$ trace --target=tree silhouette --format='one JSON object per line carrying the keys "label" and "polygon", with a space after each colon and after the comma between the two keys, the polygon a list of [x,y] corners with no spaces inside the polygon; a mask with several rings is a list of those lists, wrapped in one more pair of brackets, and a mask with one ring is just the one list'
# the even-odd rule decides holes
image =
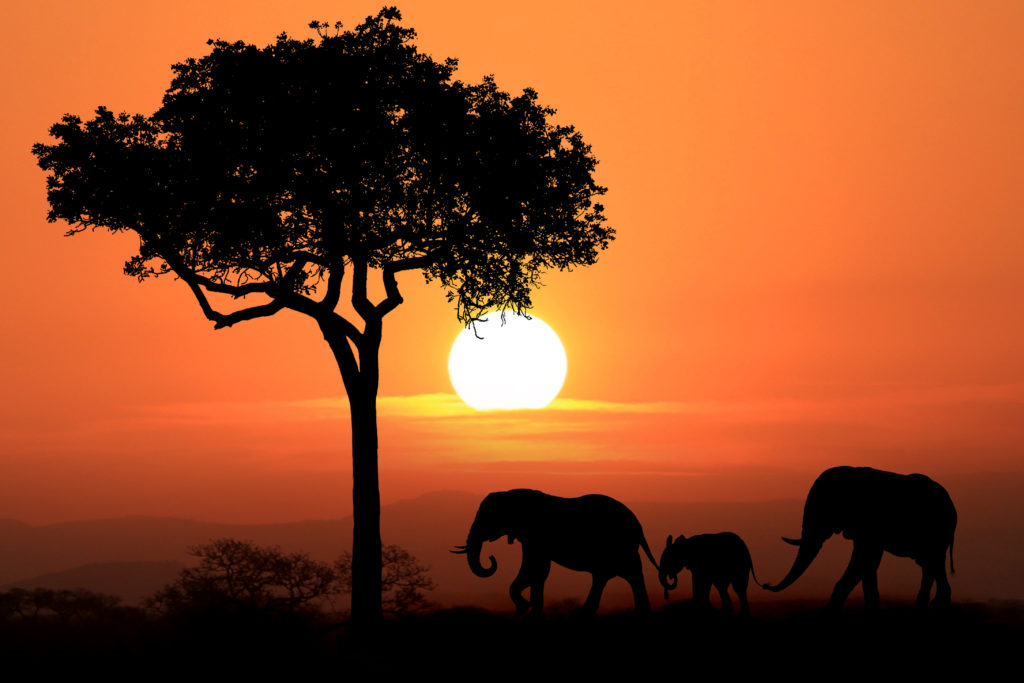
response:
{"label": "tree silhouette", "polygon": [[270,613],[295,613],[316,607],[319,602],[338,591],[337,575],[331,565],[314,560],[304,553],[285,554],[280,548],[258,546],[250,541],[222,538],[206,544],[189,547],[190,554],[199,559],[199,565],[182,570],[176,580],[146,600],[147,606],[157,612],[168,613],[192,610],[246,610]]}
{"label": "tree silhouette", "polygon": [[[261,546],[247,540],[220,538],[205,544],[189,547],[189,553],[200,561],[197,566],[183,569],[176,580],[146,599],[146,607],[161,614],[216,610],[259,612],[270,614],[302,613],[321,609],[332,596],[352,593],[352,553],[344,552],[333,565],[315,560],[306,553],[286,553],[276,546]],[[436,587],[428,575],[429,568],[419,564],[416,558],[398,545],[385,545],[382,554],[382,602],[384,614],[400,617],[416,614],[432,606],[424,593]],[[10,611],[26,617],[24,605],[34,605],[36,612],[54,602],[49,591],[44,597],[29,601],[23,598],[31,593],[17,590],[0,595],[0,615]]]}
{"label": "tree silhouette", "polygon": [[[614,237],[595,198],[606,191],[591,178],[597,161],[575,128],[550,122],[554,110],[540,105],[534,90],[510,97],[489,77],[474,85],[453,80],[456,60],[436,61],[414,48],[414,30],[400,26],[398,9],[387,7],[349,32],[312,22],[320,38],[298,41],[283,34],[265,48],[213,40],[210,54],[178,63],[160,109],[151,116],[116,114],[101,106],[90,121],[68,114],[49,130],[57,144],[36,144],[32,150],[48,176],[49,221],[66,220],[69,234],[100,227],[139,235],[139,252],[126,261],[125,273],[141,279],[173,273],[187,285],[216,329],[290,309],[315,320],[336,359],[349,401],[352,431],[354,528],[353,619],[375,621],[381,614],[381,554],[376,411],[382,319],[403,301],[396,275],[414,269],[442,286],[460,321],[467,324],[493,309],[521,311],[531,306],[530,293],[545,270],[591,264]],[[385,294],[376,303],[368,296],[371,274]],[[341,301],[346,290],[351,310]]]}
{"label": "tree silhouette", "polygon": [[33,589],[14,588],[0,594],[0,621],[26,620],[31,621],[49,618],[55,618],[63,622],[74,620],[95,620],[119,610],[128,610],[120,605],[121,597],[80,589],[73,590],[61,589],[51,589],[38,587]]}

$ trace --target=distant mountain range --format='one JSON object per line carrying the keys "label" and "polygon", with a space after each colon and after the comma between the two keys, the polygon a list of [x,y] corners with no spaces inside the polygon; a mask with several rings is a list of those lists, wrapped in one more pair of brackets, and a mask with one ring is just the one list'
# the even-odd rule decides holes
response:
{"label": "distant mountain range", "polygon": [[[13,587],[83,588],[121,596],[133,604],[170,582],[181,568],[192,561],[187,548],[222,536],[248,540],[263,545],[278,545],[288,551],[303,551],[329,562],[351,547],[352,519],[257,525],[221,524],[169,518],[128,517],[35,526],[12,520],[0,520],[0,591]],[[381,513],[383,542],[403,546],[427,566],[438,587],[431,599],[446,605],[476,605],[507,610],[512,606],[506,591],[520,564],[520,549],[502,541],[487,545],[484,555],[495,554],[499,564],[497,575],[485,580],[471,575],[464,556],[449,554],[449,548],[462,544],[482,496],[463,492],[436,492],[384,506]],[[1016,487],[979,485],[958,504],[960,518],[955,547],[956,576],[952,580],[954,599],[1024,599],[1024,519],[1008,517],[1006,512],[1022,509]],[[641,520],[654,555],[659,557],[667,536],[729,530],[739,533],[749,546],[759,580],[777,582],[788,569],[796,550],[781,542],[780,535],[798,536],[802,504],[798,499],[752,503],[635,503],[629,505]],[[835,538],[828,543],[811,569],[786,593],[772,595],[751,584],[751,601],[808,598],[826,599],[849,558],[850,542]],[[909,559],[885,557],[878,580],[884,601],[911,601],[916,593],[921,573]],[[590,576],[554,567],[546,591],[549,602],[585,599]],[[632,603],[627,584],[614,580],[607,588],[604,606],[626,606]],[[644,559],[648,585],[655,607],[663,603],[655,569]],[[690,597],[689,576],[683,575],[673,601]],[[852,601],[861,600],[858,589]]]}

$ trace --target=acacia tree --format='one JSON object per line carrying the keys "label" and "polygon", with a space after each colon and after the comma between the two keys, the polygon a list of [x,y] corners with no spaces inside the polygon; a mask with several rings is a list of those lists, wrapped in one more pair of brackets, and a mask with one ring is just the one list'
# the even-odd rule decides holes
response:
{"label": "acacia tree", "polygon": [[[160,109],[151,116],[118,114],[101,107],[90,121],[68,114],[49,130],[56,144],[36,144],[32,150],[48,176],[49,221],[67,221],[70,234],[97,228],[137,234],[140,250],[125,263],[125,273],[141,280],[171,274],[185,282],[215,330],[289,309],[307,315],[318,325],[337,362],[350,405],[353,467],[353,619],[374,621],[381,613],[381,555],[376,413],[382,321],[402,300],[396,275],[414,269],[443,287],[461,322],[468,324],[491,309],[521,311],[531,306],[530,292],[546,269],[592,264],[613,237],[596,198],[605,192],[592,178],[596,160],[576,129],[549,121],[555,110],[540,105],[532,89],[512,97],[487,77],[476,85],[453,80],[456,60],[436,61],[416,50],[413,30],[400,25],[399,11],[387,7],[349,32],[313,21],[318,38],[298,41],[283,34],[266,47],[212,40],[210,54],[178,63]],[[371,276],[383,285],[383,298],[374,302],[367,294]]]}

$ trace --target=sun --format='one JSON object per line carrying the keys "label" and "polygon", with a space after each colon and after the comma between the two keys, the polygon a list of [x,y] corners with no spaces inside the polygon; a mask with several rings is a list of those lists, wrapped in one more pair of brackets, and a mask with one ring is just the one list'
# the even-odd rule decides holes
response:
{"label": "sun", "polygon": [[472,327],[463,330],[456,339],[450,352],[448,364],[450,379],[456,392],[465,403],[478,410],[511,409],[537,409],[546,407],[559,393],[567,373],[567,357],[560,339],[551,327],[534,315],[528,317],[506,312],[503,325],[500,312],[492,312]]}

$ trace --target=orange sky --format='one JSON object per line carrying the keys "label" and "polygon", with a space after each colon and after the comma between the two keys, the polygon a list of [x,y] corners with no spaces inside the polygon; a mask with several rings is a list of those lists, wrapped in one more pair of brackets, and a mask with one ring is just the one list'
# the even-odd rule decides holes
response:
{"label": "orange sky", "polygon": [[[716,3],[525,2],[501,3],[417,1],[399,5],[426,53],[460,58],[460,78],[474,81],[491,72],[506,91],[531,86],[593,145],[609,220],[619,237],[593,268],[548,276],[534,310],[563,336],[571,366],[560,404],[547,411],[475,414],[452,403],[446,370],[447,350],[460,328],[439,290],[406,273],[405,303],[386,320],[381,385],[382,494],[385,502],[444,487],[481,492],[525,485],[567,495],[597,490],[629,500],[744,500],[802,496],[818,471],[835,464],[860,464],[950,478],[965,472],[1024,471],[1024,202],[1024,5],[998,2]],[[340,377],[321,336],[309,320],[288,313],[214,332],[181,281],[138,283],[120,273],[133,239],[98,233],[64,239],[62,226],[47,224],[44,178],[28,150],[65,111],[88,115],[97,105],[149,114],[158,107],[174,62],[205,53],[210,36],[266,44],[282,31],[305,38],[311,18],[356,24],[380,2],[112,2],[5,4],[0,76],[7,106],[0,109],[0,159],[6,215],[0,230],[4,333],[0,339],[0,516],[35,522],[129,514],[175,515],[225,521],[273,521],[338,516],[350,510],[347,429]]]}

